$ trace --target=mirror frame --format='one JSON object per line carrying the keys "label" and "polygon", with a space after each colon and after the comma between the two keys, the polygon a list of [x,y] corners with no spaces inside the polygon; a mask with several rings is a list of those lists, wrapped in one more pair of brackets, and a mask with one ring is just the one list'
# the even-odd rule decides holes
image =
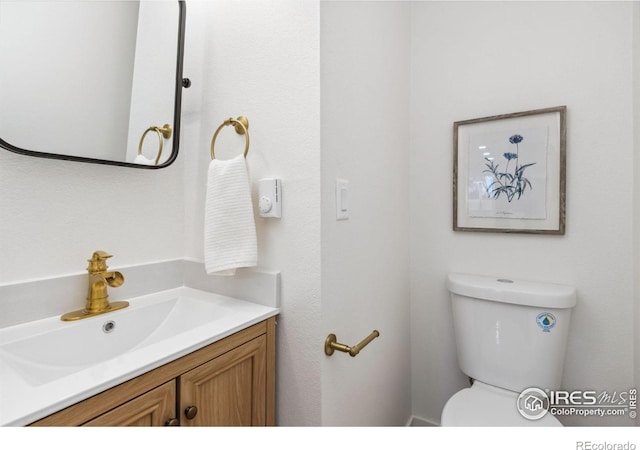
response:
{"label": "mirror frame", "polygon": [[170,157],[163,163],[159,165],[145,165],[132,163],[124,161],[109,160],[78,156],[44,152],[19,148],[7,142],[0,138],[0,147],[15,153],[30,156],[53,159],[108,165],[145,169],[158,169],[166,167],[173,163],[177,158],[179,150],[180,136],[182,92],[182,88],[188,88],[191,83],[189,79],[183,79],[184,49],[185,37],[186,13],[186,5],[184,0],[178,0],[179,12],[179,19],[177,42],[177,52],[174,109],[172,150]]}

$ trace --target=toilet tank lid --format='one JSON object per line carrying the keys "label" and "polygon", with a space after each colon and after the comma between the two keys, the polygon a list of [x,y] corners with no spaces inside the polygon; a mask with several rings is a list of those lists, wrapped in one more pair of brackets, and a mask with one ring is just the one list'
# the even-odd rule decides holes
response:
{"label": "toilet tank lid", "polygon": [[450,292],[464,296],[499,302],[547,308],[572,308],[576,303],[576,292],[574,287],[560,284],[546,283],[469,274],[453,273],[447,276],[447,287]]}

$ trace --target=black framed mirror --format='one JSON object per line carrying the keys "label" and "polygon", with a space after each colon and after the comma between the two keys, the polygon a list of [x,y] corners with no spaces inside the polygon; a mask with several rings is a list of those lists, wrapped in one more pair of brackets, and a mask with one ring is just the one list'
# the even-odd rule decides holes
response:
{"label": "black framed mirror", "polygon": [[149,0],[101,1],[63,0],[59,1],[0,0],[0,147],[23,155],[147,169],[168,167],[177,157],[179,148],[182,89],[190,86],[190,81],[183,77],[183,66],[186,6],[184,1],[155,1]]}

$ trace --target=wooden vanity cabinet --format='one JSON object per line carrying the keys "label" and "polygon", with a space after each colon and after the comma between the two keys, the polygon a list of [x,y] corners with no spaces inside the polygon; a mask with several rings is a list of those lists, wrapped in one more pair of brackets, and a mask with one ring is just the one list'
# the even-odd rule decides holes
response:
{"label": "wooden vanity cabinet", "polygon": [[172,425],[189,426],[275,426],[275,316],[194,352],[35,422],[31,426],[153,426]]}
{"label": "wooden vanity cabinet", "polygon": [[[179,390],[178,411],[183,414],[179,424],[187,426],[266,426],[265,408],[266,400],[266,336],[261,336],[180,376],[178,380]],[[195,405],[197,409],[195,415],[190,419],[190,412]]]}
{"label": "wooden vanity cabinet", "polygon": [[176,407],[176,385],[175,381],[170,381],[95,418],[83,424],[83,426],[164,426],[171,418],[175,417]]}

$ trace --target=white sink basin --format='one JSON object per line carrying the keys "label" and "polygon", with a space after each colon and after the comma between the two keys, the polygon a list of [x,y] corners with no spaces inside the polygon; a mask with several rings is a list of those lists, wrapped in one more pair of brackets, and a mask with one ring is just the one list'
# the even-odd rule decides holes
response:
{"label": "white sink basin", "polygon": [[15,414],[7,409],[14,399],[24,408],[24,398],[31,399],[32,408],[43,407],[40,417],[46,411],[59,409],[161,365],[276,314],[277,309],[184,287],[127,300],[131,305],[124,309],[73,322],[63,322],[57,316],[0,330],[0,373],[2,384],[13,388],[0,390],[0,425],[11,424],[7,416]]}
{"label": "white sink basin", "polygon": [[27,337],[10,342],[0,344],[0,359],[16,370],[32,385],[44,384],[84,368],[116,357],[125,353],[172,337],[204,324],[223,318],[229,309],[218,303],[205,301],[183,295],[152,302],[152,298],[139,301],[125,309],[70,323],[48,319],[44,330],[40,330],[41,324],[34,330],[37,334],[31,336],[27,327],[23,330]]}

